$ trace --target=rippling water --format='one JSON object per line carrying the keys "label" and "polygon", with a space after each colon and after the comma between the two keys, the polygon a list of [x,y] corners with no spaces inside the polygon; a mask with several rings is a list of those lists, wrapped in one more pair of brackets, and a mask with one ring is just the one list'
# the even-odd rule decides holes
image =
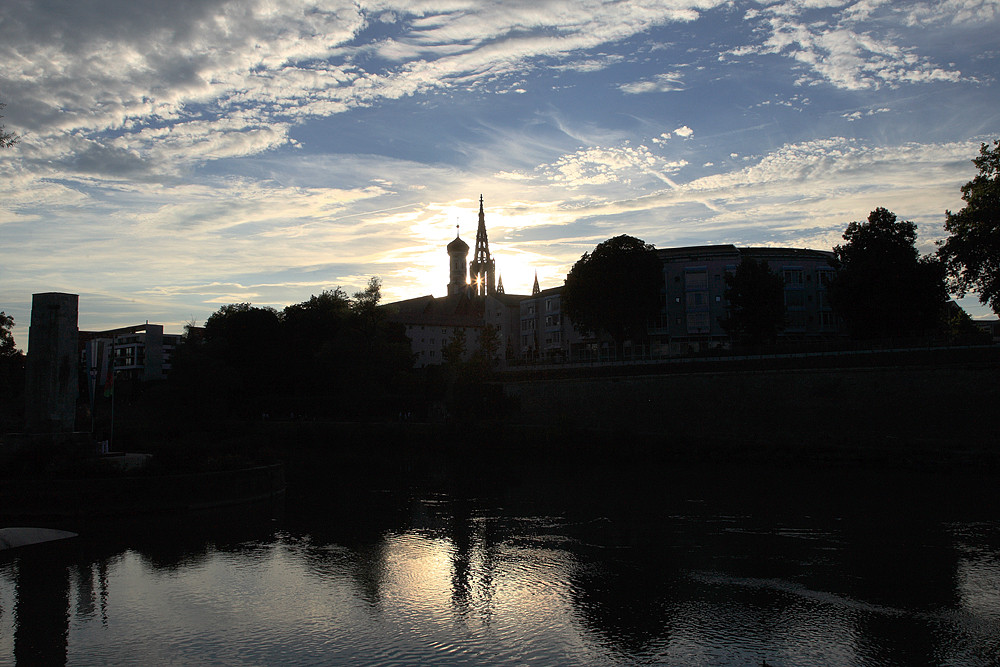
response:
{"label": "rippling water", "polygon": [[285,505],[143,525],[92,526],[78,538],[0,559],[0,663],[236,665],[589,664],[770,665],[990,665],[1000,663],[1000,526],[994,507],[977,501],[991,496],[987,480],[936,490],[929,477],[842,473],[807,477],[773,473],[672,473],[620,470],[591,474],[531,475],[485,484],[443,481],[387,490],[363,484],[291,489]]}

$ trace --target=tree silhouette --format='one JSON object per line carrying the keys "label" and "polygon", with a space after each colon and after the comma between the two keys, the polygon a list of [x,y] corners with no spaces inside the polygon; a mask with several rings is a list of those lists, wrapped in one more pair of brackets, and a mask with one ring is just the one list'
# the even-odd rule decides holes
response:
{"label": "tree silhouette", "polygon": [[4,358],[12,356],[20,352],[16,348],[12,332],[13,327],[15,323],[13,317],[6,315],[4,311],[0,311],[0,358]]}
{"label": "tree silhouette", "polygon": [[176,362],[170,376],[176,393],[194,397],[185,401],[192,410],[253,417],[272,412],[277,416],[293,414],[327,418],[374,416],[389,409],[384,399],[395,391],[395,386],[413,367],[412,353],[403,325],[389,321],[380,307],[380,281],[373,277],[366,288],[351,298],[339,287],[311,296],[309,300],[285,307],[280,313],[274,309],[245,303],[225,305],[207,319],[202,337],[186,339],[175,354]]}
{"label": "tree silhouette", "polygon": [[783,299],[784,286],[782,276],[772,272],[766,260],[757,261],[749,257],[744,257],[736,268],[735,273],[725,273],[726,286],[725,297],[728,302],[727,317],[719,321],[723,328],[737,343],[756,347],[775,340],[779,332],[784,328],[786,320]]}
{"label": "tree silhouette", "polygon": [[620,350],[626,340],[638,340],[646,336],[648,322],[655,318],[661,307],[663,284],[663,268],[653,246],[631,236],[621,235],[601,243],[590,253],[586,253],[575,263],[567,277],[562,294],[563,309],[573,322],[575,328],[583,333],[603,331],[610,335]]}
{"label": "tree silhouette", "polygon": [[[5,126],[0,123],[0,148],[8,148],[13,146],[19,141],[19,137],[13,133],[5,131]],[[2,110],[6,105],[0,102],[0,110]],[[4,117],[1,114],[0,118]]]}
{"label": "tree silhouette", "polygon": [[939,248],[938,255],[944,262],[956,292],[961,296],[970,291],[977,291],[982,304],[988,304],[996,314],[1000,315],[1000,140],[996,140],[992,148],[986,143],[981,144],[979,157],[972,159],[979,171],[976,177],[961,188],[963,200],[967,203],[958,213],[946,212],[945,230],[951,234]]}
{"label": "tree silhouette", "polygon": [[275,391],[280,379],[281,330],[279,313],[272,307],[258,307],[248,303],[224,305],[206,320],[204,335],[206,358],[202,360],[208,372],[205,376],[206,386],[212,388],[207,399],[214,404],[221,403],[221,409],[249,416],[260,414],[264,396]]}
{"label": "tree silhouette", "polygon": [[17,349],[12,333],[15,320],[0,310],[0,433],[10,430],[19,429],[23,424],[23,418],[25,379],[25,356],[22,351]]}
{"label": "tree silhouette", "polygon": [[856,338],[883,338],[904,337],[929,333],[940,325],[948,296],[944,280],[944,266],[932,256],[920,257],[916,248],[916,225],[908,221],[897,221],[897,215],[880,206],[870,213],[867,222],[850,222],[843,236],[846,243],[833,248],[839,270],[829,289],[830,302]]}
{"label": "tree silhouette", "polygon": [[351,300],[340,287],[310,297],[308,301],[288,306],[283,310],[281,319],[282,339],[284,350],[283,372],[286,376],[287,394],[330,394],[341,372],[342,352],[347,346],[347,340],[352,334],[348,330],[351,313]]}
{"label": "tree silhouette", "polygon": [[466,351],[466,334],[464,328],[457,326],[450,340],[442,346],[442,357],[447,365],[454,368],[458,366],[462,361]]}

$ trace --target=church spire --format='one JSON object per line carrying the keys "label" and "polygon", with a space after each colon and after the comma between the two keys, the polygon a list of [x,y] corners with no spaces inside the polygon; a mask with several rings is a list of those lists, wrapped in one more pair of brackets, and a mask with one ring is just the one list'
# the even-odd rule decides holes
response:
{"label": "church spire", "polygon": [[478,226],[475,247],[474,258],[470,265],[470,269],[473,291],[477,296],[484,297],[495,293],[495,262],[490,256],[483,204],[483,197],[481,194],[479,205]]}
{"label": "church spire", "polygon": [[532,296],[538,295],[540,292],[539,282],[538,281],[537,271],[536,269],[534,279],[534,283],[532,289]]}
{"label": "church spire", "polygon": [[502,276],[498,275],[496,290],[496,294],[505,294],[502,282]]}

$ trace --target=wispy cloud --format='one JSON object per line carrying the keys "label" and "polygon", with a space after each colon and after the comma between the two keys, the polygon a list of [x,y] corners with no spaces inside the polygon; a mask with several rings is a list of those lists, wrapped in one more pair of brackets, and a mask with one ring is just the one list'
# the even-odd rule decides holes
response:
{"label": "wispy cloud", "polygon": [[657,75],[651,79],[626,83],[619,86],[622,91],[629,94],[638,94],[660,92],[671,92],[683,90],[682,74],[674,72],[675,73],[663,73]]}
{"label": "wispy cloud", "polygon": [[[755,23],[758,33],[764,36],[762,42],[735,47],[723,56],[742,57],[757,55],[779,55],[793,59],[805,70],[797,79],[800,84],[828,83],[836,87],[851,90],[876,89],[884,86],[895,87],[903,84],[940,81],[956,82],[962,79],[962,73],[953,67],[936,63],[913,47],[899,44],[899,40],[886,35],[886,31],[865,29],[874,13],[887,20],[895,18],[894,11],[884,3],[874,1],[851,4],[832,0],[815,2],[797,1],[781,2],[749,10],[745,17]],[[897,24],[914,23],[912,13],[900,21],[896,18]]]}

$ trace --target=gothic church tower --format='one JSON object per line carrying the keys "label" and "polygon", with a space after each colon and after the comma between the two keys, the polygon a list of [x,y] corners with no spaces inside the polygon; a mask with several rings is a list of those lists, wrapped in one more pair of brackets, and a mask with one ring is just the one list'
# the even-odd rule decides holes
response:
{"label": "gothic church tower", "polygon": [[495,295],[495,261],[491,258],[488,243],[483,205],[483,198],[481,194],[474,258],[470,265],[470,276],[473,292],[476,296],[484,298],[488,295]]}

